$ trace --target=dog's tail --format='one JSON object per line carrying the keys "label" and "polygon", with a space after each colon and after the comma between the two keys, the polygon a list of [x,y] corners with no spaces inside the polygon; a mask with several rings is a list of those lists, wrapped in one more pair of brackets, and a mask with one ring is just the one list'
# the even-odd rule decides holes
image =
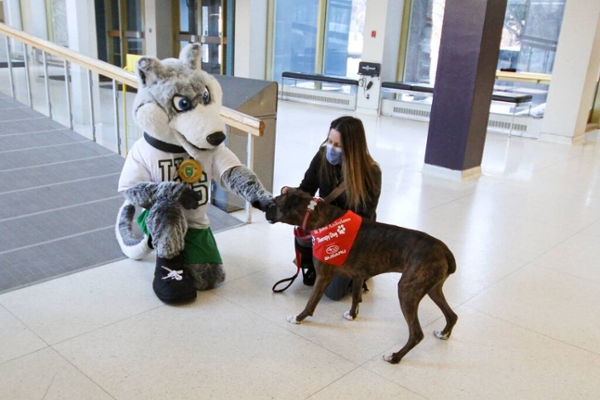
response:
{"label": "dog's tail", "polygon": [[126,200],[125,200],[118,213],[117,219],[115,227],[115,232],[117,240],[123,253],[129,258],[138,260],[143,258],[152,251],[148,243],[149,236],[145,235],[141,238],[135,237],[132,231],[132,227],[135,211],[135,206]]}
{"label": "dog's tail", "polygon": [[453,274],[456,270],[456,261],[454,256],[452,252],[448,249],[446,251],[446,257],[448,264],[448,275]]}

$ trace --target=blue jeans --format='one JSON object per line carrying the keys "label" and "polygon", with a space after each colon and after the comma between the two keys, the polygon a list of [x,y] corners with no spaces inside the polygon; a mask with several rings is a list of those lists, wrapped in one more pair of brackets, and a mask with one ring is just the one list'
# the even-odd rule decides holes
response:
{"label": "blue jeans", "polygon": [[332,280],[326,289],[325,295],[332,300],[340,300],[352,291],[352,279],[344,276],[334,275]]}

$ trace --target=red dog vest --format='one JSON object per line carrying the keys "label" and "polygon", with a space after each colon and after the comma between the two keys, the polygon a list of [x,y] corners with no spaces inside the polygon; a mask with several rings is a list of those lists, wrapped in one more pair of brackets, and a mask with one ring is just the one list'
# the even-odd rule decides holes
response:
{"label": "red dog vest", "polygon": [[348,211],[343,216],[324,227],[311,231],[313,242],[313,255],[319,260],[337,266],[342,266],[345,262],[349,254],[363,219],[352,211]]}

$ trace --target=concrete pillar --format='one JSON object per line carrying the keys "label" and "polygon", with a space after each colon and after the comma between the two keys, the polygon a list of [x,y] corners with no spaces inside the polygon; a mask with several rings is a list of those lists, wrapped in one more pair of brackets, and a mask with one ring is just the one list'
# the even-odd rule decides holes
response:
{"label": "concrete pillar", "polygon": [[[69,49],[97,59],[97,43],[96,30],[95,11],[93,2],[72,0],[66,0],[68,43]],[[71,101],[73,118],[74,124],[78,126],[75,130],[82,131],[88,129],[89,113],[87,70],[75,64],[70,64],[71,82]],[[98,107],[99,100],[96,96],[96,107]]]}
{"label": "concrete pillar", "polygon": [[[21,5],[19,0],[4,0],[3,5],[4,19],[6,24],[16,29],[23,30],[23,23],[21,17]],[[11,55],[22,54],[22,45],[17,41],[13,39],[10,39]],[[6,50],[3,42],[2,46],[4,47],[2,49],[5,54]],[[3,59],[7,56],[3,55]],[[4,39],[1,40],[4,42]]]}
{"label": "concrete pillar", "polygon": [[573,143],[583,141],[590,110],[593,105],[595,89],[599,78],[600,68],[600,0],[578,0],[565,2],[565,10],[554,63],[551,82],[540,136],[540,140],[565,143]]}
{"label": "concrete pillar", "polygon": [[20,2],[23,9],[23,22],[24,30],[40,38],[48,40],[48,31],[46,13],[46,4],[45,0],[30,0],[29,2],[25,1]]}
{"label": "concrete pillar", "polygon": [[446,1],[441,37],[439,56],[426,150],[424,172],[448,174],[459,178],[479,176],[488,121],[499,51],[502,30],[507,0],[462,0],[464,1]]}
{"label": "concrete pillar", "polygon": [[144,5],[144,24],[145,46],[145,55],[150,55],[161,59],[178,56],[174,52],[172,6],[170,1],[152,0],[145,0]]}
{"label": "concrete pillar", "polygon": [[370,80],[373,84],[369,90],[365,92],[363,87],[359,87],[359,93],[357,101],[357,112],[375,115],[378,113],[380,87],[381,81],[396,81],[400,32],[400,27],[402,19],[403,0],[369,0],[366,5],[366,12],[363,36],[364,38],[362,56],[362,61],[381,64],[381,76],[377,78],[368,78],[365,84]]}
{"label": "concrete pillar", "polygon": [[236,1],[235,8],[235,25],[234,76],[255,79],[265,79],[266,63],[267,8],[267,0],[247,0],[243,1]]}
{"label": "concrete pillar", "polygon": [[22,30],[23,28],[21,16],[21,5],[19,0],[3,0],[3,10],[5,23],[10,26],[16,29]]}

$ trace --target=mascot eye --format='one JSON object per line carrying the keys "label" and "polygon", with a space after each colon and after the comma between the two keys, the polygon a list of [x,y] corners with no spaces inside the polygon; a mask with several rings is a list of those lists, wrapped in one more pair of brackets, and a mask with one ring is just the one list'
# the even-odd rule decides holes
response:
{"label": "mascot eye", "polygon": [[210,91],[209,93],[208,88],[205,88],[202,94],[202,102],[205,106],[206,105],[211,101]]}
{"label": "mascot eye", "polygon": [[174,106],[176,110],[181,112],[186,111],[187,111],[192,108],[192,104],[191,100],[186,97],[180,96],[174,96],[172,101]]}

